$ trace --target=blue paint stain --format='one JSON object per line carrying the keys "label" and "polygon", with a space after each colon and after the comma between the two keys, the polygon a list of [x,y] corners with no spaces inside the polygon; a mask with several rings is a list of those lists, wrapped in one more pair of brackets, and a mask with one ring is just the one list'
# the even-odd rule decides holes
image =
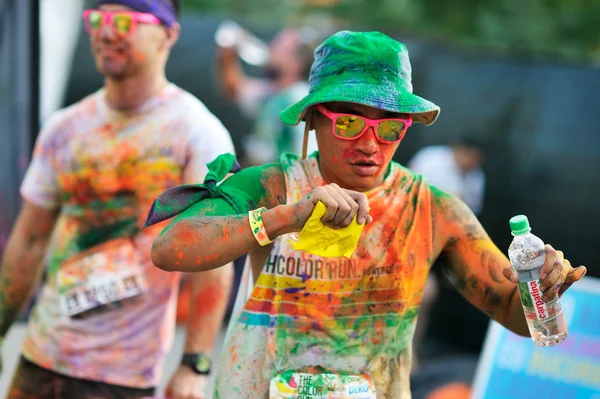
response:
{"label": "blue paint stain", "polygon": [[305,287],[301,287],[297,288],[286,288],[284,292],[292,294],[297,293],[303,290],[305,290]]}

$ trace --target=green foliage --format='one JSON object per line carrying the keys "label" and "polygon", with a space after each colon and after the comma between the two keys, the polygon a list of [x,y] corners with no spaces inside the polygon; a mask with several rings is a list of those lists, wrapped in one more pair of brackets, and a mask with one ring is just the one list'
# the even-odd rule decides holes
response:
{"label": "green foliage", "polygon": [[277,28],[283,25],[292,25],[313,20],[324,15],[337,26],[362,30],[373,29],[395,34],[409,34],[447,42],[455,45],[502,54],[571,61],[600,63],[600,0],[423,0],[348,0],[330,1],[334,6],[312,6],[306,5],[317,1],[299,0],[184,0],[186,11],[197,11],[222,14],[232,18],[241,18],[263,27]]}

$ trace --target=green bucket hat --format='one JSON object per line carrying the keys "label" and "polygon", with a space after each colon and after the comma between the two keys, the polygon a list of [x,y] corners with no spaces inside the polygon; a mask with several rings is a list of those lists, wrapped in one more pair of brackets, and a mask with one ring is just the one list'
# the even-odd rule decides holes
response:
{"label": "green bucket hat", "polygon": [[392,112],[411,114],[415,122],[431,125],[438,117],[440,109],[437,105],[412,93],[411,67],[406,46],[380,32],[359,32],[341,31],[328,38],[315,51],[315,59],[311,69],[309,81],[309,94],[301,100],[282,111],[279,116],[283,122],[290,125],[296,125],[303,119],[309,107],[316,104],[337,101],[361,104]]}

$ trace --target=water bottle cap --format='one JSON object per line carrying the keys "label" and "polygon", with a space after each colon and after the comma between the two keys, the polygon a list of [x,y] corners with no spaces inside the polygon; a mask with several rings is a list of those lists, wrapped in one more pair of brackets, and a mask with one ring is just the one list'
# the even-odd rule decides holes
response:
{"label": "water bottle cap", "polygon": [[520,235],[529,233],[531,230],[528,219],[525,215],[518,215],[511,218],[509,222],[510,227],[513,235]]}

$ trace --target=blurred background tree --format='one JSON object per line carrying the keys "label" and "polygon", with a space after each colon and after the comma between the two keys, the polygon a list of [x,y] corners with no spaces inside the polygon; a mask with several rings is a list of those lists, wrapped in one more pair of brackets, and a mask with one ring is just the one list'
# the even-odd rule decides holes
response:
{"label": "blurred background tree", "polygon": [[600,65],[600,0],[490,0],[486,1],[472,0],[443,1],[439,0],[257,0],[251,1],[229,0],[184,0],[185,10],[214,14],[225,14],[229,17],[239,18],[262,28],[276,28],[280,25],[308,24],[325,15],[334,16],[337,26],[351,26],[355,29],[374,29],[396,35],[417,35],[432,40],[501,56],[515,55],[521,57],[535,59],[546,59],[590,63],[596,66]]}

